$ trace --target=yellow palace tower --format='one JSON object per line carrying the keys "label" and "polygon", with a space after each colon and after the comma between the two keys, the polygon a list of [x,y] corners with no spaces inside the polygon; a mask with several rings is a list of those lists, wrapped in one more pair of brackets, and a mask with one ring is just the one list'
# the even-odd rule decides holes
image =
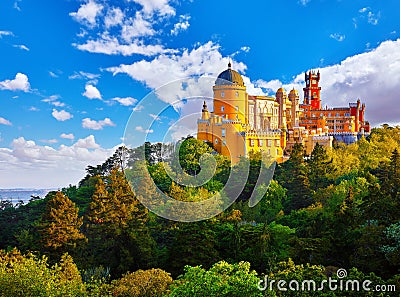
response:
{"label": "yellow palace tower", "polygon": [[198,128],[197,139],[212,143],[215,150],[222,155],[230,157],[233,164],[237,163],[242,156],[248,156],[250,151],[258,152],[263,151],[267,152],[270,156],[276,159],[282,159],[283,155],[282,145],[286,138],[277,128],[279,120],[279,104],[275,102],[275,98],[264,96],[250,96],[247,94],[243,79],[239,73],[231,68],[231,63],[229,63],[228,68],[219,75],[213,87],[213,112],[209,112],[206,103],[204,102],[201,119],[198,120]]}

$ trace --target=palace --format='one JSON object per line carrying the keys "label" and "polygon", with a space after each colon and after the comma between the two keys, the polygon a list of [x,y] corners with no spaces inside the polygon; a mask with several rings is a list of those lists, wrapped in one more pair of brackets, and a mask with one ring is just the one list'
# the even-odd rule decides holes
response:
{"label": "palace", "polygon": [[319,87],[320,73],[311,72],[305,73],[304,102],[300,103],[299,91],[293,89],[287,94],[283,88],[279,88],[274,96],[255,96],[248,94],[241,75],[231,68],[230,62],[227,69],[220,73],[213,87],[213,112],[209,111],[205,101],[203,105],[201,119],[198,119],[198,126],[197,139],[212,143],[215,150],[223,155],[230,157],[233,164],[237,163],[242,156],[248,156],[250,151],[258,152],[265,151],[273,158],[281,162],[286,158],[292,146],[296,143],[303,143],[307,154],[310,154],[317,143],[326,147],[331,147],[334,139],[347,143],[352,143],[370,130],[369,123],[364,120],[365,107],[358,99],[356,103],[350,103],[348,107],[322,108],[320,94],[321,87]]}

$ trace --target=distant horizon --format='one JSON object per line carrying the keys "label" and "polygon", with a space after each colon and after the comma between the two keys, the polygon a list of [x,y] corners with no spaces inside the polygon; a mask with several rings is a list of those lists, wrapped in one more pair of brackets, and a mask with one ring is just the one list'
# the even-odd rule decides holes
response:
{"label": "distant horizon", "polygon": [[32,195],[36,195],[44,199],[46,195],[50,192],[59,190],[60,188],[56,189],[54,188],[48,189],[50,188],[43,189],[45,188],[39,188],[35,189],[29,188],[16,188],[6,189],[0,188],[0,201],[10,201],[14,204],[16,204],[20,201],[24,201],[24,204],[28,203],[31,198]]}
{"label": "distant horizon", "polygon": [[0,191],[7,190],[16,190],[16,191],[20,190],[29,191],[46,190],[56,190],[61,188],[29,188],[17,187],[15,188],[0,188]]}

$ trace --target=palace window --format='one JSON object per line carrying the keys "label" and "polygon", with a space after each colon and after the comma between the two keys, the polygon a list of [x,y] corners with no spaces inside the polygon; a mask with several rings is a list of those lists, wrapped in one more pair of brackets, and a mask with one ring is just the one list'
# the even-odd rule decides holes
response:
{"label": "palace window", "polygon": [[221,108],[221,112],[224,112],[224,106],[222,104]]}
{"label": "palace window", "polygon": [[215,139],[215,144],[218,144],[218,139]]}
{"label": "palace window", "polygon": [[226,129],[224,128],[223,127],[221,131],[222,137],[225,137],[226,135]]}
{"label": "palace window", "polygon": [[239,95],[238,91],[236,91],[235,94],[236,97],[240,96]]}
{"label": "palace window", "polygon": [[275,141],[275,145],[277,148],[280,144],[280,142],[277,138]]}
{"label": "palace window", "polygon": [[259,146],[262,147],[263,145],[263,140],[261,139],[259,139]]}
{"label": "palace window", "polygon": [[239,111],[239,106],[237,106],[235,107],[236,111]]}
{"label": "palace window", "polygon": [[223,146],[226,146],[226,140],[223,140],[222,143]]}
{"label": "palace window", "polygon": [[267,140],[267,146],[270,147],[272,146],[272,140],[268,139],[270,140]]}
{"label": "palace window", "polygon": [[254,139],[251,139],[250,142],[250,146],[253,147],[254,145]]}
{"label": "palace window", "polygon": [[221,97],[223,98],[225,94],[224,95],[224,91],[221,91]]}

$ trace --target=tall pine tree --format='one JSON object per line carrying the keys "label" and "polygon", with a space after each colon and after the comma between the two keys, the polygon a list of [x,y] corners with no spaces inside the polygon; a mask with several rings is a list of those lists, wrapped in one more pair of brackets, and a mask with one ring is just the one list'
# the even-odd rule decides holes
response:
{"label": "tall pine tree", "polygon": [[310,188],[310,184],[308,176],[308,170],[307,165],[304,159],[304,148],[302,144],[296,143],[293,147],[290,156],[289,160],[282,165],[282,173],[280,178],[283,185],[287,190],[287,194],[288,198],[286,202],[285,209],[286,212],[290,212],[291,210],[295,210],[307,207],[312,204],[312,201]]}
{"label": "tall pine tree", "polygon": [[313,150],[309,160],[308,161],[308,166],[310,187],[313,191],[317,191],[320,188],[325,188],[330,184],[330,180],[328,176],[334,169],[332,165],[332,159],[329,158],[324,147],[317,143]]}
{"label": "tall pine tree", "polygon": [[90,265],[103,265],[111,268],[114,275],[119,275],[129,270],[132,271],[141,268],[148,268],[147,265],[151,265],[150,259],[153,258],[153,251],[154,243],[146,226],[148,218],[148,210],[141,204],[132,191],[130,186],[122,172],[115,167],[108,176],[104,178],[100,178],[90,204],[87,216],[87,230],[89,241],[88,255]]}
{"label": "tall pine tree", "polygon": [[51,256],[57,257],[66,252],[73,252],[79,242],[85,239],[85,236],[81,233],[80,228],[83,223],[83,219],[78,217],[78,209],[70,199],[61,192],[57,192],[54,197],[47,202],[46,209],[39,222],[38,226],[38,230],[40,234],[40,240],[43,247]]}

